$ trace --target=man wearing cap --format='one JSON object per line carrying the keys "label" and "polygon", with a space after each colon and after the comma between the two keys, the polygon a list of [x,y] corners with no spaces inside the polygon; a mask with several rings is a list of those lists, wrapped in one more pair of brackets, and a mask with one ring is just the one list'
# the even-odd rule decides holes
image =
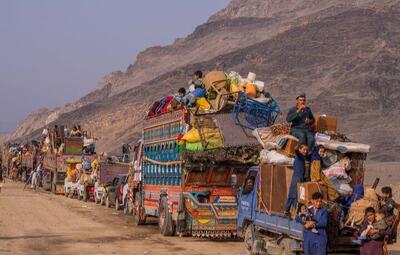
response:
{"label": "man wearing cap", "polygon": [[307,144],[311,152],[314,145],[314,134],[310,129],[313,124],[315,120],[312,112],[310,108],[306,106],[306,93],[299,93],[296,98],[296,106],[291,108],[288,113],[287,118],[286,117],[287,122],[291,123],[291,134],[299,139],[299,144]]}

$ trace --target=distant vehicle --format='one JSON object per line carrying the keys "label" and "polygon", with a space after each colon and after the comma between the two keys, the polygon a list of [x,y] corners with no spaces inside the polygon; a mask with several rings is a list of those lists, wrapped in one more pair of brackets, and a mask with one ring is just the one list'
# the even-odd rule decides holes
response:
{"label": "distant vehicle", "polygon": [[115,176],[115,177],[108,187],[106,189],[106,198],[105,203],[106,207],[110,207],[114,205],[116,210],[119,210],[123,204],[123,189],[125,185],[127,182],[128,174],[119,174]]}
{"label": "distant vehicle", "polygon": [[99,204],[104,205],[106,200],[106,196],[107,194],[106,192],[107,186],[111,184],[115,176],[119,175],[120,174],[126,174],[128,173],[130,168],[130,164],[123,163],[105,162],[100,162],[100,164],[97,179],[95,186],[95,190],[94,199],[96,204]]}
{"label": "distant vehicle", "polygon": [[42,180],[42,184],[43,188],[57,194],[64,194],[64,182],[66,175],[66,160],[78,160],[82,158],[82,154],[83,138],[79,137],[64,137],[62,141],[65,145],[63,150],[61,154],[53,153],[51,150],[44,155],[44,161],[43,159],[45,173]]}

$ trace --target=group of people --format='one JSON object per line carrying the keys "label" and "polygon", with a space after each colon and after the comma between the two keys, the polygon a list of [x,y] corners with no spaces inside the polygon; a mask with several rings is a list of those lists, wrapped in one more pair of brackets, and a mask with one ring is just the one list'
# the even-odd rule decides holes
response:
{"label": "group of people", "polygon": [[79,125],[77,126],[73,126],[72,130],[70,132],[70,137],[82,137],[83,133],[82,134],[81,126]]}
{"label": "group of people", "polygon": [[206,95],[206,91],[203,85],[203,75],[202,71],[199,70],[194,72],[194,79],[190,80],[188,84],[189,88],[187,89],[183,87],[179,88],[178,93],[174,94],[173,108],[176,108],[180,106],[178,105],[185,105],[189,107],[192,107],[196,105],[196,99],[203,97]]}
{"label": "group of people", "polygon": [[[324,198],[341,206],[342,210],[341,216],[345,217],[349,210],[350,205],[364,196],[363,185],[356,185],[348,196],[344,197],[339,194],[335,187],[322,170],[323,161],[322,160],[325,154],[325,148],[322,146],[315,146],[314,133],[312,129],[315,119],[310,108],[306,106],[306,94],[300,93],[296,98],[296,106],[290,109],[286,119],[291,125],[291,135],[295,136],[299,141],[299,145],[296,150],[294,165],[294,170],[287,200],[285,206],[285,214],[289,216],[292,208],[296,209],[298,221],[304,224],[304,250],[305,254],[327,254],[328,238],[327,231],[328,227],[329,215],[328,211],[323,205]],[[375,208],[371,207],[365,208],[364,222],[359,227],[359,239],[354,242],[361,245],[361,255],[376,255],[385,254],[385,240],[391,241],[396,237],[397,219],[394,213],[394,209],[400,209],[400,206],[392,199],[392,191],[390,187],[383,187],[379,199],[379,205]],[[312,194],[312,206],[307,209],[306,205],[298,204],[297,197],[297,184],[308,181],[317,182],[321,185],[327,187],[327,194],[323,194],[319,192]],[[309,161],[309,167],[306,167],[306,161]]]}

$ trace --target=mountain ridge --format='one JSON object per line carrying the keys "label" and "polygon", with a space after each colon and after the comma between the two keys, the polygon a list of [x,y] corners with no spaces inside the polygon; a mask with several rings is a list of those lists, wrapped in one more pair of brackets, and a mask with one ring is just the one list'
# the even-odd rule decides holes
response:
{"label": "mountain ridge", "polygon": [[[153,100],[167,94],[172,93],[185,84],[195,70],[200,69],[206,71],[215,69],[228,71],[235,70],[245,74],[249,71],[254,71],[260,79],[265,81],[267,87],[285,109],[292,105],[295,93],[301,90],[306,91],[314,111],[337,115],[339,119],[339,129],[357,141],[371,143],[373,147],[371,159],[385,161],[400,160],[396,152],[400,147],[400,139],[394,139],[396,127],[400,124],[395,116],[399,113],[399,80],[398,71],[400,32],[397,28],[400,23],[399,1],[384,1],[390,3],[384,7],[376,5],[376,1],[351,1],[356,6],[364,6],[344,9],[343,5],[324,8],[320,11],[296,20],[296,25],[279,18],[238,17],[228,21],[212,17],[186,38],[177,40],[176,44],[185,44],[186,40],[198,40],[202,42],[210,40],[210,31],[223,31],[222,38],[228,34],[224,29],[228,26],[239,35],[245,29],[253,28],[246,35],[253,31],[263,31],[274,28],[270,34],[258,37],[250,43],[233,46],[223,53],[210,58],[201,58],[166,71],[137,85],[120,91],[114,89],[114,82],[129,81],[136,69],[131,66],[124,72],[115,72],[106,79],[104,84],[65,109],[58,110],[54,121],[46,124],[79,121],[85,122],[85,126],[98,134],[100,151],[117,151],[121,143],[138,138],[141,134],[140,125],[145,112]],[[233,45],[244,40],[235,35],[232,40]],[[223,41],[217,41],[222,37],[218,35],[213,37],[217,45],[222,45]],[[163,46],[151,50],[164,51]],[[40,135],[40,126],[33,134]],[[303,1],[311,5],[318,1]],[[243,1],[231,1],[232,4]],[[372,7],[365,3],[374,3]],[[384,151],[378,149],[390,147]],[[322,1],[333,3],[338,1]]]}

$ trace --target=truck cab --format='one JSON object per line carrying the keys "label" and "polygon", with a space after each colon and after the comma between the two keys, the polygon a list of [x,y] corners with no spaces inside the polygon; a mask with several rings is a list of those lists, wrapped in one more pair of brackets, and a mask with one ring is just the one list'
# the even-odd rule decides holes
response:
{"label": "truck cab", "polygon": [[[261,186],[267,183],[261,183],[260,167],[254,166],[249,169],[246,176],[240,191],[238,203],[238,235],[244,238],[245,248],[250,254],[259,254],[260,250],[260,246],[265,253],[268,249],[268,254],[295,254],[302,251],[303,225],[288,217],[284,216],[282,212],[270,212],[260,197]],[[274,198],[271,192],[270,196],[271,200]],[[286,201],[279,201],[284,203]]]}

